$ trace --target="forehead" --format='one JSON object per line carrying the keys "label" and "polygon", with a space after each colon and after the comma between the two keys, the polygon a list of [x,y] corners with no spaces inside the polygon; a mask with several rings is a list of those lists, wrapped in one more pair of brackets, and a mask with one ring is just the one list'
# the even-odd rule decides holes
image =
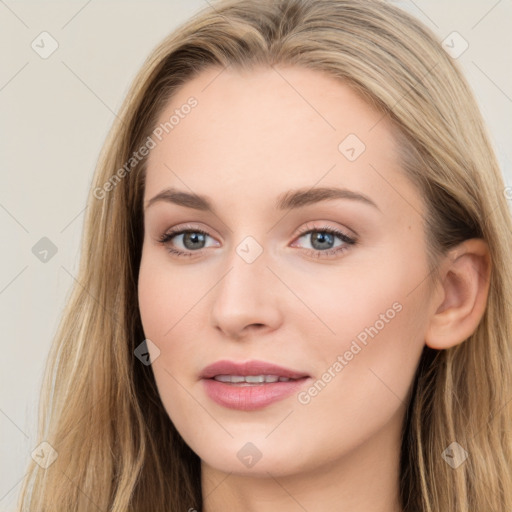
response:
{"label": "forehead", "polygon": [[[192,192],[224,195],[231,190],[244,191],[245,199],[261,200],[265,196],[277,196],[280,191],[295,187],[338,186],[357,189],[370,195],[379,193],[383,186],[383,174],[390,183],[403,180],[399,168],[396,147],[389,121],[381,113],[366,102],[345,83],[322,72],[298,67],[274,67],[240,71],[231,69],[208,68],[180,88],[159,116],[158,125],[164,128],[148,158],[145,198],[151,197],[165,187],[173,185],[189,188]],[[195,106],[189,109],[190,98],[194,98]]]}

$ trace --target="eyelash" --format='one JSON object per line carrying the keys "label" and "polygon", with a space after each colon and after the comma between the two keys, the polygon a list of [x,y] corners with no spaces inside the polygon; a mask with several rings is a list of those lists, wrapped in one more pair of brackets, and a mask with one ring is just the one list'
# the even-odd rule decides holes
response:
{"label": "eyelash", "polygon": [[[161,235],[158,239],[159,243],[166,246],[168,252],[179,257],[189,257],[202,251],[193,251],[187,252],[176,249],[167,245],[175,236],[188,233],[200,233],[209,237],[209,233],[201,229],[188,226],[182,229],[177,229],[169,231]],[[328,226],[311,228],[306,227],[299,231],[297,238],[301,238],[305,235],[313,232],[320,233],[328,233],[336,236],[342,240],[347,245],[352,246],[357,244],[357,240],[349,236],[343,232],[335,228]],[[311,249],[305,249],[308,254],[319,258],[333,255],[340,254],[347,250],[348,246],[343,246],[332,249],[323,250]]]}

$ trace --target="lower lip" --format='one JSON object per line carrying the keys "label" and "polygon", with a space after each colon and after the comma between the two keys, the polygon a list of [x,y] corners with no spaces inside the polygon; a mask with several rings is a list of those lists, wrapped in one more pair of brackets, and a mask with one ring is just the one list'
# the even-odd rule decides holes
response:
{"label": "lower lip", "polygon": [[203,379],[204,386],[207,394],[214,402],[227,408],[248,411],[259,409],[267,406],[275,402],[283,399],[299,390],[310,378],[303,378],[284,382],[260,384],[242,385],[225,383],[212,379]]}

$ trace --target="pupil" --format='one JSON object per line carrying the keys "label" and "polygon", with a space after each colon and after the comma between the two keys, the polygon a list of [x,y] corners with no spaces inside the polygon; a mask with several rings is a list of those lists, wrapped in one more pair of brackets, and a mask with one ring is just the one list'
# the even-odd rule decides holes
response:
{"label": "pupil", "polygon": [[187,241],[191,241],[192,243],[193,244],[204,242],[204,234],[200,233],[185,233],[184,235],[184,239],[183,241],[185,246],[189,249],[199,248],[194,245],[191,248],[187,242]]}
{"label": "pupil", "polygon": [[[330,247],[333,242],[333,235],[329,233],[315,232],[317,234],[312,234],[313,240],[312,244],[315,248],[319,249],[323,249],[332,248]],[[317,242],[321,243],[319,247],[315,247],[315,245],[316,241]],[[327,246],[321,244],[326,244],[327,242]]]}

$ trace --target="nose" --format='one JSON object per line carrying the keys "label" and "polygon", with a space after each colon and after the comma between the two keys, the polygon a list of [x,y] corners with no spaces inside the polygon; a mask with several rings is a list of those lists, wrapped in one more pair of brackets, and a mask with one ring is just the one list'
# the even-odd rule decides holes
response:
{"label": "nose", "polygon": [[234,251],[229,263],[229,268],[215,287],[215,291],[212,295],[213,305],[211,312],[213,326],[220,331],[227,337],[238,340],[256,332],[262,333],[272,331],[278,328],[282,320],[282,314],[279,287],[281,283],[267,266],[267,259],[264,251],[255,261],[249,262]]}

